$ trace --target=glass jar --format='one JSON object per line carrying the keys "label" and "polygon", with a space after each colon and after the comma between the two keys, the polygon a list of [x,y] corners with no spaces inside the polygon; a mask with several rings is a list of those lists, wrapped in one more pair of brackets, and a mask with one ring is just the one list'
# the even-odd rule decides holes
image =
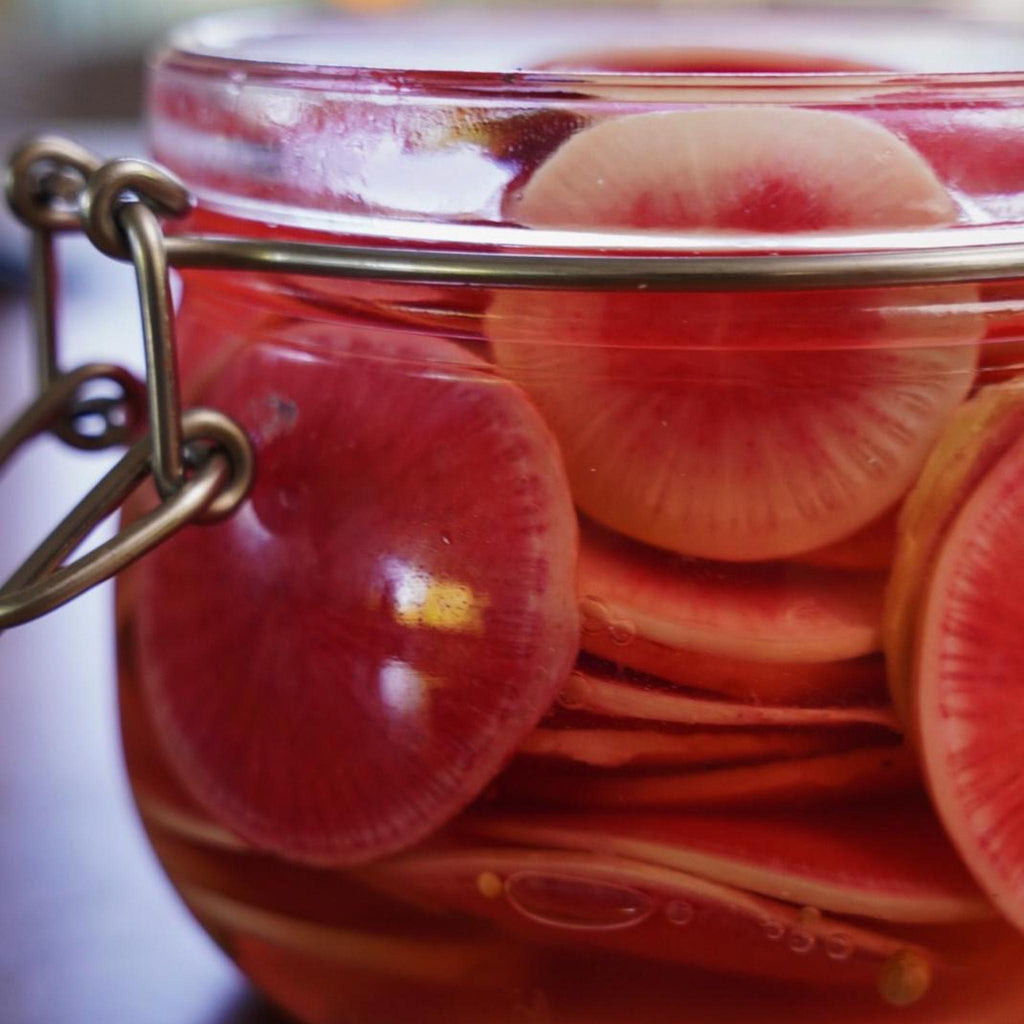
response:
{"label": "glass jar", "polygon": [[[981,257],[1019,239],[1024,207],[1024,33],[933,15],[657,10],[216,17],[179,30],[152,63],[149,99],[151,149],[199,199],[178,230],[361,247],[405,259],[408,272],[380,276],[371,256],[356,275],[186,270],[178,326],[184,398],[233,415],[256,449],[256,481],[246,504],[226,522],[186,530],[122,575],[118,594],[123,740],[136,801],[157,854],[189,908],[258,987],[304,1021],[380,1024],[512,1022],[1017,1024],[1024,1013],[1024,846],[1017,738],[1022,728],[1018,514],[1024,512],[1023,284],[984,272]],[[534,276],[452,275],[426,267],[504,259]],[[946,246],[965,246],[975,272],[939,265]],[[704,276],[669,280],[658,269],[680,257]]]}

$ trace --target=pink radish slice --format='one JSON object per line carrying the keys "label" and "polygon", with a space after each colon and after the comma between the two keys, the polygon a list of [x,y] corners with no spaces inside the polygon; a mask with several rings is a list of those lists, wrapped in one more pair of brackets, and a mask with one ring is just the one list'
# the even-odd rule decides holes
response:
{"label": "pink radish slice", "polygon": [[[455,910],[492,920],[502,928],[541,944],[589,944],[632,956],[781,979],[854,984],[873,983],[886,965],[905,953],[908,943],[862,927],[816,915],[802,914],[794,907],[676,870],[619,857],[559,850],[460,847],[448,850],[427,850],[362,869],[361,878],[397,897],[443,911]],[[918,946],[911,953],[930,968],[935,958]],[[841,957],[831,957],[828,950],[842,947]]]}
{"label": "pink radish slice", "polygon": [[501,791],[509,800],[528,801],[541,805],[599,809],[630,809],[671,807],[686,808],[803,806],[890,796],[919,791],[921,784],[916,761],[905,747],[891,746],[865,748],[812,757],[778,760],[756,765],[734,766],[684,772],[609,777],[544,771],[517,762],[501,777]]}
{"label": "pink radish slice", "polygon": [[[859,530],[891,507],[909,487],[944,421],[970,388],[983,324],[969,306],[978,290],[970,285],[868,292],[721,294],[607,294],[507,292],[497,295],[486,320],[496,360],[531,392],[561,441],[576,502],[593,519],[647,543],[701,557],[745,561],[787,557],[831,544]],[[765,234],[796,231],[888,229],[952,224],[958,211],[943,185],[915,150],[867,118],[826,111],[728,107],[619,117],[579,132],[566,142],[506,204],[509,217],[528,227]]]}
{"label": "pink radish slice", "polygon": [[1024,730],[1024,607],[1020,582],[1024,566],[1024,439],[1020,439],[997,461],[962,508],[940,544],[916,632],[916,662],[912,679],[912,717],[923,760],[924,774],[941,820],[967,865],[999,910],[1020,929],[1024,929],[1024,777],[1020,771]]}
{"label": "pink radish slice", "polygon": [[882,726],[895,731],[899,728],[890,709],[880,706],[822,707],[773,706],[713,699],[651,682],[631,682],[577,668],[571,674],[560,699],[568,707],[606,716],[689,725],[742,726],[816,726],[866,724]]}
{"label": "pink radish slice", "polygon": [[259,469],[252,494],[236,514],[215,526],[183,531],[136,566],[135,635],[141,694],[158,745],[173,775],[213,820],[258,847],[292,860],[335,866],[365,861],[410,845],[439,828],[483,790],[552,703],[577,653],[578,622],[573,589],[576,525],[558,449],[525,395],[456,345],[424,335],[306,323],[256,335],[215,374],[202,400],[237,419],[252,437]]}
{"label": "pink radish slice", "polygon": [[[706,654],[656,643],[623,630],[621,621],[601,626],[598,617],[587,617],[581,641],[583,649],[615,665],[624,676],[637,673],[723,697],[750,703],[820,707],[851,705],[877,705],[885,703],[888,697],[885,660],[880,654],[833,662],[758,662]],[[585,605],[583,611],[593,610]]]}
{"label": "pink radish slice", "polygon": [[534,815],[469,818],[464,825],[474,836],[517,843],[527,847],[553,847],[622,856],[684,871],[743,890],[830,912],[904,923],[939,924],[990,918],[994,912],[964,868],[925,801],[914,799],[880,805],[803,811],[720,815],[679,812],[659,815],[617,814]]}
{"label": "pink radish slice", "polygon": [[766,761],[832,752],[863,743],[864,729],[841,730],[834,727],[803,729],[786,728],[714,729],[692,728],[682,732],[669,732],[653,729],[591,728],[541,728],[530,734],[518,750],[519,754],[605,768],[656,766],[712,766]]}
{"label": "pink radish slice", "polygon": [[989,472],[1013,446],[1024,431],[1024,379],[1014,379],[982,388],[957,410],[934,447],[920,475],[904,503],[899,522],[900,541],[887,587],[883,631],[889,682],[893,704],[902,721],[909,721],[913,672],[921,610],[941,544],[956,517]]}
{"label": "pink radish slice", "polygon": [[758,662],[813,663],[851,659],[879,650],[884,577],[874,573],[849,573],[783,564],[740,566],[687,558],[637,543],[587,523],[581,531],[579,582],[584,639],[609,629],[625,656],[634,636],[674,649]]}

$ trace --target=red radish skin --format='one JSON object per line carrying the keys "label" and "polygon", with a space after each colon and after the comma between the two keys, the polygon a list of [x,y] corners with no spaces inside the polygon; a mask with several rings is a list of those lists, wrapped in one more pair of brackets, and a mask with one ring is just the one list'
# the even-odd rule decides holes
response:
{"label": "red radish skin", "polygon": [[[889,509],[910,486],[943,422],[971,388],[982,326],[973,285],[879,292],[652,295],[507,292],[495,296],[486,326],[498,363],[532,393],[561,441],[576,501],[592,518],[649,544],[707,558],[750,561],[799,555],[847,537]],[[956,220],[955,204],[926,163],[897,137],[863,117],[824,111],[726,108],[616,117],[573,135],[508,202],[508,216],[529,227],[709,232],[780,232],[939,226]]]}
{"label": "red radish skin", "polygon": [[917,799],[868,807],[822,808],[813,813],[753,812],[724,815],[677,812],[650,816],[624,813],[560,815],[486,816],[465,822],[469,834],[488,840],[497,839],[525,846],[569,849],[622,856],[687,872],[744,890],[829,912],[901,923],[936,924],[982,920],[995,914],[962,865],[925,800]]}
{"label": "red radish skin", "polygon": [[981,481],[942,540],[927,588],[915,642],[916,661],[912,685],[913,715],[927,783],[938,812],[962,858],[998,909],[1019,929],[1024,930],[1024,830],[1020,811],[1024,801],[1024,786],[1018,768],[1024,731],[1021,691],[1024,674],[1024,611],[1015,582],[1024,566],[1024,535],[1020,527],[1024,510],[1024,438],[1019,438]]}
{"label": "red radish skin", "polygon": [[459,347],[430,337],[306,324],[256,338],[219,372],[204,400],[239,420],[253,439],[260,473],[248,503],[224,524],[184,532],[137,566],[137,639],[142,695],[160,748],[185,790],[218,822],[256,846],[296,860],[332,866],[360,862],[412,844],[444,824],[486,786],[543,714],[566,678],[577,648],[578,624],[574,601],[575,521],[558,450],[525,396]]}

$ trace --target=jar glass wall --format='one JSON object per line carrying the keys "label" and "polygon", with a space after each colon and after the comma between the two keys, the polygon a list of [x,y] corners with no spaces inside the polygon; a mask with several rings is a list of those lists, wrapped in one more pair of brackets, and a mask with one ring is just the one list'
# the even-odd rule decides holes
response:
{"label": "jar glass wall", "polygon": [[[531,288],[199,270],[186,271],[178,327],[185,402],[221,408],[244,426],[257,453],[257,479],[246,505],[225,523],[186,530],[124,575],[119,590],[122,724],[136,803],[163,866],[196,916],[263,991],[308,1022],[788,1022],[1012,1024],[1024,1011],[1019,754],[1018,506],[1024,504],[1023,285],[1014,280],[833,287],[582,288],[558,279]],[[1020,34],[938,15],[671,10],[611,11],[212,19],[181,30],[153,60],[149,120],[153,153],[198,196],[194,212],[173,230],[364,245],[422,253],[722,256],[982,249],[1019,240],[1024,191]]]}

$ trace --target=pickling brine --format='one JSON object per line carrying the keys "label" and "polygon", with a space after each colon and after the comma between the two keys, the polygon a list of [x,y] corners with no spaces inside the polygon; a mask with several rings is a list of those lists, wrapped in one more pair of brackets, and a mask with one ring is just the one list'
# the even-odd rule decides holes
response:
{"label": "pickling brine", "polygon": [[[256,450],[256,482],[244,506],[226,522],[183,531],[123,575],[118,600],[122,722],[127,763],[139,810],[160,860],[194,916],[265,993],[310,1024],[619,1024],[1017,1024],[1024,1014],[1024,789],[1020,777],[1024,452],[1021,283],[1010,280],[703,291],[425,283],[188,271],[177,325],[185,398],[237,419]],[[184,177],[200,200],[185,229],[263,238],[473,251],[677,254],[867,251],[1011,240],[1021,194],[1011,69],[968,75],[895,62],[893,40],[954,31],[936,19],[844,15],[845,35],[807,15],[702,12],[543,16],[514,33],[503,14],[401,15],[403,32],[442,46],[495,36],[496,66],[411,65],[389,22],[320,22],[180,35],[152,72],[151,133],[156,156]],[[963,25],[976,59],[999,61],[1006,34]]]}

